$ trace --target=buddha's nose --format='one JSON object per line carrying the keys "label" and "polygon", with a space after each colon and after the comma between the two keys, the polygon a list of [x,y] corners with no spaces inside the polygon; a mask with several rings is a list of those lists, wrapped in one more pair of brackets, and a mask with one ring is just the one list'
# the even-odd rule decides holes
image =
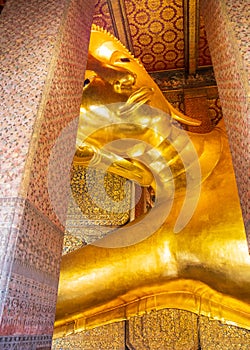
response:
{"label": "buddha's nose", "polygon": [[131,92],[131,89],[135,83],[136,81],[136,74],[130,72],[124,75],[119,79],[115,81],[114,86],[115,91],[119,93],[126,92],[126,90],[130,90]]}

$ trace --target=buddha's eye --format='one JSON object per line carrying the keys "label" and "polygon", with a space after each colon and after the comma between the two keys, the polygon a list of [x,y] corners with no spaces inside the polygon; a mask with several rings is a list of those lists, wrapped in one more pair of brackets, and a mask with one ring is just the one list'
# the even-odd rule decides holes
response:
{"label": "buddha's eye", "polygon": [[87,89],[90,84],[95,80],[96,76],[97,76],[95,72],[91,71],[86,71],[85,79],[83,85],[83,90]]}
{"label": "buddha's eye", "polygon": [[124,62],[130,62],[130,59],[126,57],[124,57],[119,59],[121,60],[119,61]]}
{"label": "buddha's eye", "polygon": [[83,86],[86,87],[90,82],[90,80],[89,79],[85,79],[84,82]]}

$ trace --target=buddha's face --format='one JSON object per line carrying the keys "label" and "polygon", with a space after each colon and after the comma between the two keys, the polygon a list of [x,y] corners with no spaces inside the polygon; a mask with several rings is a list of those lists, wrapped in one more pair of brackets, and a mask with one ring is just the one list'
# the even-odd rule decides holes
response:
{"label": "buddha's face", "polygon": [[[153,81],[149,80],[152,84],[146,84],[146,82],[140,82],[138,78],[138,69],[140,66],[133,58],[125,57],[125,53],[119,52],[122,57],[118,62],[110,63],[104,63],[98,55],[95,57],[89,54],[83,90],[82,108],[90,109],[94,106],[107,105],[113,103],[122,102],[120,103],[139,104],[148,103],[156,93],[156,89],[153,86]],[[113,62],[112,57],[110,58],[111,62]]]}
{"label": "buddha's face", "polygon": [[147,72],[142,64],[113,36],[102,29],[93,27],[91,32],[91,36],[90,40],[87,67],[83,91],[82,108],[88,109],[98,105],[105,105],[116,102],[126,102],[126,114],[128,111],[128,105],[138,105],[147,104],[162,111],[168,115],[184,124],[195,126],[201,125],[199,121],[184,115],[179,111],[175,110],[163,95],[159,88]]}
{"label": "buddha's face", "polygon": [[[91,34],[87,67],[84,84],[79,127],[78,132],[78,140],[83,140],[100,148],[105,144],[112,141],[112,137],[123,138],[127,137],[145,140],[148,129],[153,120],[153,116],[146,118],[144,113],[140,113],[140,107],[145,104],[149,104],[152,98],[158,93],[158,89],[143,67],[139,63],[116,39],[105,32],[93,30]],[[164,115],[166,130],[170,123],[170,119],[168,115]],[[155,140],[156,144],[160,144],[161,140]],[[159,94],[158,98],[160,102],[161,95]],[[116,149],[116,155],[120,150]],[[88,135],[88,139],[86,140],[86,135]]]}

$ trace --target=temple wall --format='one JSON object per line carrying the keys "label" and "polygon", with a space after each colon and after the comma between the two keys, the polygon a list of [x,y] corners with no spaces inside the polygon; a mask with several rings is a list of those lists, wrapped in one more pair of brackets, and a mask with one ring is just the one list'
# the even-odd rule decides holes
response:
{"label": "temple wall", "polygon": [[228,134],[236,177],[243,215],[246,229],[248,233],[249,247],[250,245],[250,229],[249,190],[250,186],[249,169],[249,86],[250,73],[249,22],[249,4],[243,0],[238,0],[234,1],[230,0],[202,0],[201,5],[202,12],[204,19],[211,56],[219,93],[223,113]]}
{"label": "temple wall", "polygon": [[87,350],[125,350],[140,350],[144,349],[153,350],[232,350],[237,349],[248,350],[250,346],[250,331],[229,325],[222,324],[221,322],[209,320],[207,317],[199,316],[183,310],[173,309],[165,309],[158,311],[154,311],[139,317],[134,317],[125,322],[125,321],[99,327],[87,331],[69,335],[64,338],[54,339],[52,349],[55,350],[74,350],[78,349]]}
{"label": "temple wall", "polygon": [[[93,4],[89,1],[63,0],[44,1],[40,0],[8,0],[1,14],[1,36],[0,40],[1,50],[1,123],[3,139],[1,169],[0,221],[1,225],[0,260],[0,349],[12,348],[25,349],[50,349],[52,337],[63,236],[63,230],[67,200],[65,188],[71,157],[75,149],[75,139],[88,46],[89,34],[92,17]],[[56,141],[66,125],[70,128],[54,157],[60,160],[59,166],[53,168],[54,181],[61,184],[53,203],[47,183],[50,173],[49,159]],[[58,207],[55,215],[53,206],[56,202]]]}

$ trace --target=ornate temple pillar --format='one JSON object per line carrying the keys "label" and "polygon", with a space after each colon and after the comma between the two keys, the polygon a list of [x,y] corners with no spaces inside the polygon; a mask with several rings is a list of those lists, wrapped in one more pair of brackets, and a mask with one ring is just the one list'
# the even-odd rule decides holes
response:
{"label": "ornate temple pillar", "polygon": [[249,41],[250,30],[249,25],[249,4],[243,0],[201,0],[201,8],[205,23],[205,27],[206,31],[219,93],[224,118],[227,129],[237,183],[245,225],[248,236],[249,248],[250,246],[250,232],[249,190],[250,186],[249,169],[249,85],[250,70]]}
{"label": "ornate temple pillar", "polygon": [[[0,257],[0,349],[10,348],[27,349],[50,349],[53,330],[54,318],[64,226],[67,204],[66,188],[71,158],[75,148],[75,138],[88,48],[88,44],[94,6],[94,2],[86,0],[52,0],[48,1],[38,0],[8,0],[1,14],[1,36],[0,40],[1,50],[1,120],[3,143],[1,147],[2,154],[1,171],[0,224],[1,228]],[[55,158],[59,158],[58,167],[52,166],[50,157],[62,130],[69,131],[64,133],[64,141],[57,150]],[[56,192],[56,199],[52,200],[48,183],[49,176],[53,178],[54,183],[61,183]],[[54,207],[55,202],[57,215]]]}

